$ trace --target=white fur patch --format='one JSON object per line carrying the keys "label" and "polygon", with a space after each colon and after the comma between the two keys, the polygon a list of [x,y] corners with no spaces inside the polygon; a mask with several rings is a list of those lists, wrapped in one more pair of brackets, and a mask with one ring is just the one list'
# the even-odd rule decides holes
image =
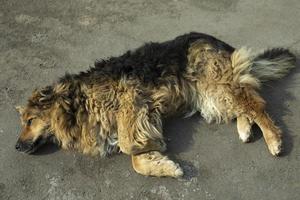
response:
{"label": "white fur patch", "polygon": [[232,119],[233,118],[232,107],[232,101],[233,101],[231,96],[224,96],[216,94],[214,94],[211,92],[203,92],[199,94],[197,103],[197,107],[199,111],[200,111],[203,118],[209,123],[213,122],[220,123],[225,121],[226,122]]}
{"label": "white fur patch", "polygon": [[239,138],[243,141],[241,142],[245,142],[244,143],[249,141],[249,138],[251,134],[250,130],[249,132],[245,131],[241,132],[242,131],[237,132],[239,133]]}

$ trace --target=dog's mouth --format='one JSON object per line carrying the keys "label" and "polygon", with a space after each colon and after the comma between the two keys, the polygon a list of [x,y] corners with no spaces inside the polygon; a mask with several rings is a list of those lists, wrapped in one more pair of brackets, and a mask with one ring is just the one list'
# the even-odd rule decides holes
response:
{"label": "dog's mouth", "polygon": [[56,139],[51,136],[46,138],[41,136],[38,139],[33,142],[31,141],[27,141],[21,142],[23,141],[18,141],[15,147],[17,151],[28,154],[31,154],[37,151],[37,149],[43,145],[48,141],[52,141],[52,142]]}
{"label": "dog's mouth", "polygon": [[32,145],[31,147],[22,152],[23,153],[27,154],[31,154],[35,152],[38,148],[38,146],[36,146]]}

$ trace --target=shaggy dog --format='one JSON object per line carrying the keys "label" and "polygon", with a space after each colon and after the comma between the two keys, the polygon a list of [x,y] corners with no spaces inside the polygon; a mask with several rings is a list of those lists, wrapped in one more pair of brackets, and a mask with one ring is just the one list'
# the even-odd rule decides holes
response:
{"label": "shaggy dog", "polygon": [[248,142],[251,132],[251,126],[255,123],[260,127],[270,153],[276,157],[282,150],[281,132],[265,111],[265,102],[257,92],[262,82],[280,78],[287,74],[289,70],[295,66],[296,57],[286,49],[278,48],[272,49],[256,54],[245,48],[235,49],[229,45],[209,35],[194,32],[177,37],[173,40],[161,43],[148,43],[135,50],[127,52],[123,55],[96,62],[94,67],[87,71],[72,75],[67,74],[54,84],[33,92],[25,107],[16,107],[20,114],[23,128],[16,145],[16,150],[27,153],[32,153],[47,141],[55,141],[64,149],[74,149],[89,155],[105,155],[120,151],[132,157],[132,165],[136,172],[145,175],[178,177],[184,175],[181,167],[163,154],[166,149],[162,131],[162,119],[176,113],[189,116],[199,111],[207,122],[227,122],[237,117],[237,129],[240,139],[244,142]]}

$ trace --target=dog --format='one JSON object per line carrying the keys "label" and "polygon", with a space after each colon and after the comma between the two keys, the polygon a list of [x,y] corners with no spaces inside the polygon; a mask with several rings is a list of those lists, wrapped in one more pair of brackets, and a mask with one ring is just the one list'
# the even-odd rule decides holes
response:
{"label": "dog", "polygon": [[193,32],[179,36],[172,40],[160,43],[147,43],[141,47],[126,53],[120,56],[96,61],[94,66],[87,71],[76,74],[67,74],[51,85],[34,91],[25,107],[20,106],[16,107],[20,115],[22,126],[22,130],[15,147],[18,151],[31,154],[45,143],[51,141],[56,143],[63,149],[73,149],[89,155],[109,155],[120,152],[131,156],[133,169],[142,175],[157,176],[181,177],[184,173],[180,166],[165,155],[166,146],[162,131],[163,119],[176,114],[180,114],[187,117],[199,112],[207,122],[228,122],[233,119],[237,118],[237,132],[242,142],[248,142],[251,135],[251,127],[255,122],[261,130],[269,151],[272,155],[277,156],[282,152],[282,144],[281,131],[274,123],[265,110],[265,102],[258,92],[260,87],[264,82],[281,78],[287,74],[296,64],[296,58],[289,50],[282,48],[274,48],[258,53],[253,53],[250,49],[244,48],[237,49],[207,34]]}

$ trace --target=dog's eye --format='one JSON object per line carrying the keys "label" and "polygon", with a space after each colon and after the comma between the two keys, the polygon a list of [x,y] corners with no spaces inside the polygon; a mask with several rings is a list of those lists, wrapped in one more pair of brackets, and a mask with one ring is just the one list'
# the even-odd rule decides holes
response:
{"label": "dog's eye", "polygon": [[32,118],[28,120],[26,124],[28,126],[30,126],[31,125],[34,118]]}

